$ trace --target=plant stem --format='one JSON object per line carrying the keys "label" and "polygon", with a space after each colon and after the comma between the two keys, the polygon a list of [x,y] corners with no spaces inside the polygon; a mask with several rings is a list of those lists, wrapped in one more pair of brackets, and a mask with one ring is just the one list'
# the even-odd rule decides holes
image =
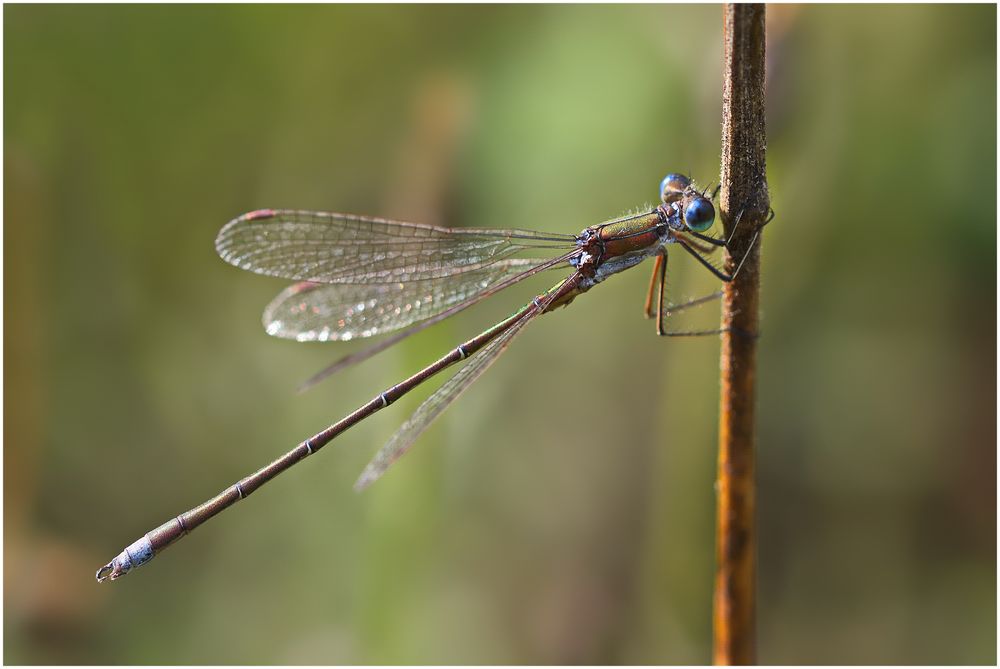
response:
{"label": "plant stem", "polygon": [[722,324],[721,377],[720,444],[717,480],[717,522],[713,638],[713,662],[720,665],[749,665],[756,662],[755,617],[756,574],[755,497],[755,405],[756,339],[759,321],[760,238],[754,234],[765,221],[770,208],[765,169],[765,7],[759,4],[727,4],[724,8],[724,71],[721,194],[720,205],[727,238],[735,234],[730,245],[727,271],[735,272],[737,261],[749,252],[735,280],[725,286]]}

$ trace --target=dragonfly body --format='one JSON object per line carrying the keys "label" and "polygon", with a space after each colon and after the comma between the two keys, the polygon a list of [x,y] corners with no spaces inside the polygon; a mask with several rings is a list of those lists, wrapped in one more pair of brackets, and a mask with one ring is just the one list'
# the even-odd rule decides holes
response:
{"label": "dragonfly body", "polygon": [[[392,337],[330,367],[322,375],[365,358],[410,335],[541,271],[567,266],[572,273],[491,328],[466,341],[414,375],[385,389],[359,408],[298,445],[268,465],[233,484],[214,497],[144,535],[96,573],[99,581],[118,579],[218,513],[241,500],[291,466],[313,454],[353,425],[386,407],[437,373],[464,360],[464,366],[431,395],[378,453],[359,478],[356,488],[368,486],[407,450],[422,431],[493,362],[520,330],[537,316],[567,304],[603,280],[655,256],[654,280],[660,276],[660,306],[657,310],[658,331],[662,331],[666,246],[677,243],[725,281],[731,279],[700,256],[725,243],[702,234],[714,222],[714,209],[706,193],[697,191],[686,176],[670,174],[661,183],[661,204],[651,210],[588,227],[576,235],[545,234],[526,230],[452,229],[357,216],[284,210],[257,210],[234,219],[221,230],[215,245],[222,258],[243,269],[299,281],[281,293],[265,311],[265,327],[270,334],[301,340],[349,339],[402,330]],[[550,259],[523,259],[510,257],[525,250],[562,249],[562,254]],[[651,313],[652,282],[646,312]]]}

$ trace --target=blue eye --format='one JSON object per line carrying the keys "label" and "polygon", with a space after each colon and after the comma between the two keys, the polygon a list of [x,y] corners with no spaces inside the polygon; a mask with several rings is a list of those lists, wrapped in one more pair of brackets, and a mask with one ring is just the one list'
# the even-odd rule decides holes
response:
{"label": "blue eye", "polygon": [[691,181],[688,177],[680,174],[670,173],[665,176],[660,185],[661,200],[668,202],[671,198],[675,199],[690,185]]}
{"label": "blue eye", "polygon": [[704,198],[699,197],[690,202],[687,206],[684,212],[684,222],[689,229],[696,232],[703,232],[709,229],[713,225],[715,216],[714,208],[710,201]]}

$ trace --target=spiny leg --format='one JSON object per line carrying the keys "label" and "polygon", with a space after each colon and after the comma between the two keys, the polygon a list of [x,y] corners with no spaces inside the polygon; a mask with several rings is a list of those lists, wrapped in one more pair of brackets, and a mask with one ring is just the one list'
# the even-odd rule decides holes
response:
{"label": "spiny leg", "polygon": [[[728,239],[724,240],[715,238],[695,231],[686,231],[686,234],[690,235],[698,239],[718,247],[727,247],[732,240],[738,228],[744,210],[741,210],[737,215],[732,232]],[[766,220],[758,227],[756,232],[758,233],[775,218],[775,213],[773,209],[769,209],[769,214]]]}
{"label": "spiny leg", "polygon": [[651,276],[645,303],[644,313],[647,319],[653,317],[652,303],[654,288],[656,283],[657,275],[661,267],[664,263],[664,259],[663,255],[657,255]]}
{"label": "spiny leg", "polygon": [[[709,236],[693,230],[683,230],[683,236],[679,234],[675,236],[676,240],[701,263],[720,279],[728,283],[736,277],[757,240],[762,229],[774,219],[774,211],[770,208],[768,218],[757,228],[747,250],[732,275],[727,274],[712,265],[702,256],[708,255],[717,248],[724,247],[729,251],[729,246],[733,239],[741,222],[744,211],[742,208],[737,215],[729,238],[724,240]],[[716,248],[711,248],[698,243],[695,239],[708,244]]]}
{"label": "spiny leg", "polygon": [[725,331],[724,329],[719,329],[696,331],[667,331],[664,326],[667,317],[674,313],[684,309],[700,305],[719,298],[723,295],[721,290],[716,292],[675,305],[668,305],[658,318],[657,334],[660,336],[701,336],[719,334]]}
{"label": "spiny leg", "polygon": [[659,336],[676,337],[703,336],[721,334],[728,331],[727,329],[722,328],[718,329],[693,331],[666,331],[658,332]]}
{"label": "spiny leg", "polygon": [[[775,215],[773,209],[769,209],[769,217],[757,228],[747,250],[739,262],[736,269],[731,275],[723,272],[707,261],[699,252],[707,254],[705,248],[699,245],[689,238],[683,239],[678,237],[677,241],[682,247],[705,267],[721,280],[727,283],[732,282],[742,269],[743,265],[759,238],[760,230],[774,219]],[[700,336],[721,334],[727,332],[738,335],[753,338],[757,336],[738,329],[726,328],[700,331],[670,332],[664,330],[662,320],[658,318],[658,335],[663,336]],[[666,314],[720,297],[723,293],[719,291],[710,295],[668,308]],[[732,239],[732,234],[727,241],[720,240],[692,231],[686,231],[691,235],[714,246],[719,247],[723,246],[727,248]],[[733,230],[734,235],[742,217],[743,209],[737,215]]]}
{"label": "spiny leg", "polygon": [[759,236],[759,232],[755,232],[748,248],[741,259],[735,271],[731,275],[724,272],[715,267],[704,258],[692,247],[688,241],[678,238],[677,242],[690,254],[718,278],[727,283],[732,282],[739,273],[745,261],[756,243]]}
{"label": "spiny leg", "polygon": [[[666,330],[665,325],[667,317],[682,310],[703,304],[721,297],[722,291],[717,291],[708,295],[693,299],[677,304],[665,306],[666,285],[667,255],[665,251],[658,261],[662,258],[662,263],[657,263],[654,272],[658,271],[658,292],[656,322],[657,336],[693,336],[717,334],[720,330],[698,331],[686,331],[676,332]],[[652,291],[652,282],[649,290]]]}
{"label": "spiny leg", "polygon": [[[708,255],[712,253],[719,248],[725,246],[725,242],[691,231],[688,231],[682,234],[689,235],[697,235],[697,238],[712,243],[712,246],[706,246],[695,241],[689,237],[683,237],[684,241],[700,253]],[[677,238],[681,238],[679,234]]]}
{"label": "spiny leg", "polygon": [[713,300],[718,299],[723,295],[723,291],[716,291],[716,292],[697,298],[692,299],[675,305],[668,305],[666,308],[666,316],[670,316],[672,314],[688,308],[700,305]]}
{"label": "spiny leg", "polygon": [[664,333],[663,323],[665,316],[664,307],[666,274],[667,264],[667,256],[665,250],[662,255],[657,258],[663,261],[658,265],[659,269],[657,308],[656,324],[657,334],[662,337]]}

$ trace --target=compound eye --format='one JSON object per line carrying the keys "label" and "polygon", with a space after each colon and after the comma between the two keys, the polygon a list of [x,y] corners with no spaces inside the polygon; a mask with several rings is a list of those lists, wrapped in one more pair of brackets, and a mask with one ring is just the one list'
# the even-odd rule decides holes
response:
{"label": "compound eye", "polygon": [[661,201],[668,202],[683,194],[686,188],[690,186],[691,181],[689,177],[680,174],[670,173],[665,176],[660,185]]}
{"label": "compound eye", "polygon": [[709,229],[713,225],[715,216],[714,208],[710,201],[705,198],[699,197],[691,201],[687,206],[684,212],[684,222],[689,229],[696,232],[703,232]]}

